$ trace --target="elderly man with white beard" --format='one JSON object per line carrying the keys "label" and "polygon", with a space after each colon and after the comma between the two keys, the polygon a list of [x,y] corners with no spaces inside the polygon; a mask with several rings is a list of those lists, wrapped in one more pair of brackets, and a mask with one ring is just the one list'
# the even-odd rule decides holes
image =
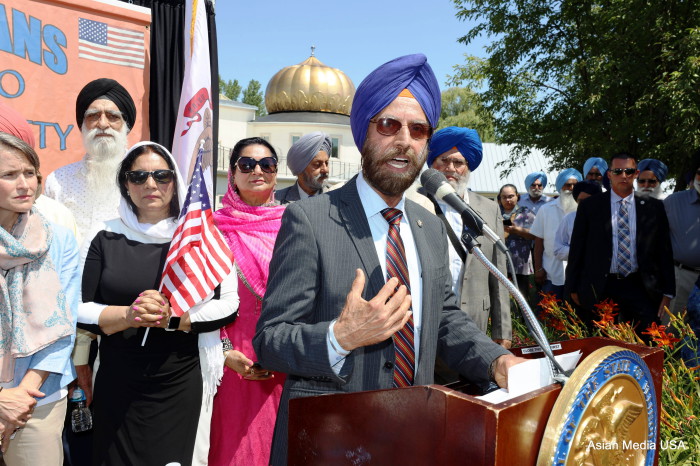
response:
{"label": "elderly man with white beard", "polygon": [[640,172],[636,182],[636,194],[644,198],[649,198],[662,199],[662,193],[661,185],[665,180],[668,173],[668,167],[661,161],[654,159],[644,159],[639,162],[638,167]]}
{"label": "elderly man with white beard", "polygon": [[556,233],[563,218],[568,213],[576,211],[577,205],[573,197],[573,186],[583,178],[580,172],[572,167],[564,170],[557,176],[556,187],[560,195],[556,200],[549,203],[540,208],[529,232],[535,236],[534,262],[535,272],[535,281],[542,286],[542,292],[554,294],[557,299],[562,299],[564,294],[565,274],[565,264],[554,256],[555,240]]}
{"label": "elderly man with white beard", "polygon": [[[448,252],[453,289],[462,310],[467,313],[482,331],[486,333],[490,318],[491,322],[491,338],[506,348],[511,347],[512,333],[509,297],[506,287],[499,286],[498,281],[480,263],[472,261],[472,255],[465,255],[465,250],[458,238],[462,234],[463,224],[460,214],[452,207],[440,200],[434,199],[421,188],[418,192],[430,199],[433,205],[424,206],[436,214],[444,223],[451,243]],[[477,132],[472,129],[456,127],[448,127],[436,132],[430,140],[427,166],[442,172],[460,197],[472,207],[500,237],[504,237],[503,224],[498,205],[493,201],[476,193],[467,191],[470,174],[477,169],[483,158],[482,144]],[[483,237],[477,237],[483,252],[503,273],[507,273],[505,255],[490,241]],[[455,232],[454,238],[449,235],[451,231]]]}
{"label": "elderly man with white beard", "polygon": [[86,154],[80,161],[61,167],[47,176],[44,194],[62,203],[71,210],[75,217],[81,238],[85,238],[93,225],[117,217],[120,195],[115,183],[117,168],[123,158],[128,146],[127,135],[134,124],[136,116],[136,108],[133,100],[125,88],[113,79],[101,78],[88,83],[80,92],[76,101],[76,117],[81,133]]}

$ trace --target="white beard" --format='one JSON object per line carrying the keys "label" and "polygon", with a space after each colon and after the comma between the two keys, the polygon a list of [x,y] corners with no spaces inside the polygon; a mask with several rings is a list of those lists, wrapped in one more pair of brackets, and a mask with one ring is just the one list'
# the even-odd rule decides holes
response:
{"label": "white beard", "polygon": [[467,189],[471,171],[466,170],[464,174],[460,176],[455,171],[446,173],[457,178],[457,180],[449,180],[448,183],[454,188],[456,193],[462,198],[464,198],[464,194]]}
{"label": "white beard", "polygon": [[662,193],[661,185],[658,185],[654,188],[642,188],[638,187],[636,192],[639,196],[643,198],[647,198],[651,197],[659,200]]}
{"label": "white beard", "polygon": [[[128,141],[127,137],[128,131],[125,124],[120,131],[109,128],[103,130],[96,128],[89,130],[83,125],[81,133],[86,154],[87,181],[90,191],[95,194],[95,199],[107,199],[119,191],[116,185],[116,179],[118,168],[126,153]],[[113,137],[97,137],[98,134],[108,134]]]}
{"label": "white beard", "polygon": [[577,204],[573,197],[572,191],[561,191],[559,199],[560,199],[560,203],[565,212],[569,213],[577,210]]}
{"label": "white beard", "polygon": [[542,195],[543,190],[541,190],[534,188],[529,188],[528,192],[531,200],[537,201]]}

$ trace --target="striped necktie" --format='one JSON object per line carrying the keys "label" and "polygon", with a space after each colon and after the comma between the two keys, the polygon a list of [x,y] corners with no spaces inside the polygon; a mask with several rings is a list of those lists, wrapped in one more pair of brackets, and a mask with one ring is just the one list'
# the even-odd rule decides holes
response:
{"label": "striped necktie", "polygon": [[[393,277],[399,278],[399,285],[405,285],[410,295],[410,282],[405,253],[404,245],[400,235],[400,223],[403,214],[399,209],[388,208],[381,211],[383,216],[389,224],[389,230],[387,240],[386,265],[387,271],[387,280]],[[393,387],[405,387],[413,385],[415,368],[414,327],[413,316],[393,337],[395,352],[395,359],[393,379]]]}
{"label": "striped necktie", "polygon": [[618,273],[626,277],[632,272],[631,249],[631,233],[629,221],[629,214],[625,200],[621,200],[618,215],[618,223],[617,227],[618,237],[618,254],[617,252]]}

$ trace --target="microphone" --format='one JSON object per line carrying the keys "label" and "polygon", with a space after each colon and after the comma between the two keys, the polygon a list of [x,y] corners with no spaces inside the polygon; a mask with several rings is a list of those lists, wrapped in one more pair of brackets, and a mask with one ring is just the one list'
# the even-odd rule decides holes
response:
{"label": "microphone", "polygon": [[491,241],[505,254],[509,251],[501,239],[486,223],[475,210],[461,198],[447,180],[443,173],[435,169],[428,169],[422,173],[420,181],[422,185],[428,193],[448,204],[460,214],[466,228],[486,237]]}

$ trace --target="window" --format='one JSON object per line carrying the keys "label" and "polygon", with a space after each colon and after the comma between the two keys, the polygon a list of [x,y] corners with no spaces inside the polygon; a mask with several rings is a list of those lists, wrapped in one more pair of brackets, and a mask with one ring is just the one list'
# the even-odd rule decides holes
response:
{"label": "window", "polygon": [[331,137],[332,145],[330,157],[331,158],[339,158],[339,138],[337,137]]}

